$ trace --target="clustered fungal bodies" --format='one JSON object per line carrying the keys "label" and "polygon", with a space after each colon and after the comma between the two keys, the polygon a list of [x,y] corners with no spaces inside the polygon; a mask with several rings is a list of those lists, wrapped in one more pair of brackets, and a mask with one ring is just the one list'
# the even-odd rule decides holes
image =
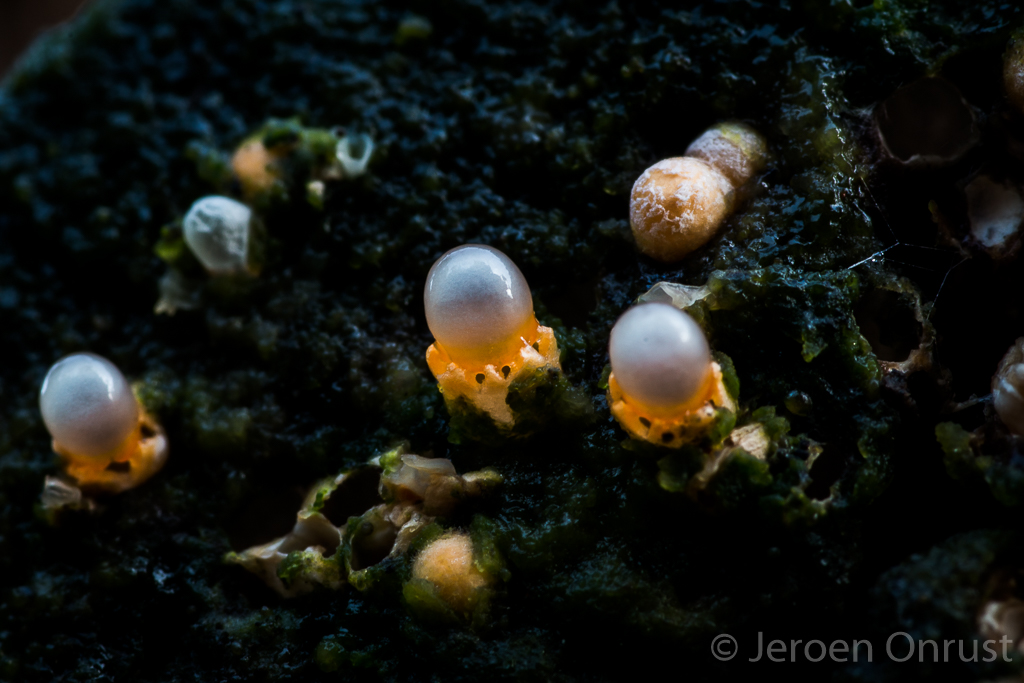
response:
{"label": "clustered fungal bodies", "polygon": [[339,134],[332,130],[304,127],[295,120],[278,121],[274,120],[242,142],[230,159],[231,171],[240,184],[244,198],[259,205],[286,195],[291,184],[301,181],[306,183],[307,196],[314,205],[319,204],[322,199],[324,181],[356,178],[365,173],[374,150],[373,140],[366,134]]}
{"label": "clustered fungal bodies", "polygon": [[621,316],[612,329],[609,347],[611,373],[608,379],[608,398],[612,415],[633,438],[659,445],[674,448],[696,441],[711,430],[721,409],[735,412],[736,407],[724,384],[721,366],[712,360],[709,345],[701,329],[689,315],[667,303],[647,303],[633,307]]}
{"label": "clustered fungal bodies", "polygon": [[450,413],[454,415],[468,411],[484,413],[501,429],[510,433],[516,424],[516,416],[507,402],[510,387],[525,376],[552,371],[560,373],[559,350],[552,329],[539,324],[534,313],[530,289],[518,267],[502,252],[486,245],[464,245],[446,252],[431,268],[425,285],[424,298],[427,323],[436,341],[427,349],[427,362],[438,383]]}
{"label": "clustered fungal bodies", "polygon": [[766,166],[768,153],[766,140],[756,131],[743,123],[721,123],[707,130],[690,145],[684,156],[662,160],[645,171],[633,185],[630,203],[630,225],[639,250],[646,255],[664,262],[675,262],[707,243],[717,232],[726,218],[735,208],[742,189]]}
{"label": "clustered fungal bodies", "polygon": [[59,360],[47,373],[40,392],[40,407],[43,419],[53,439],[52,448],[62,459],[65,472],[77,488],[87,493],[118,493],[138,486],[160,470],[167,458],[168,444],[162,429],[138,402],[122,373],[108,360],[90,353],[77,353]]}
{"label": "clustered fungal bodies", "polygon": [[[160,296],[154,312],[169,314],[200,307],[202,303],[201,283],[190,274],[191,265],[179,259],[186,249],[193,254],[209,275],[219,278],[235,276],[257,276],[264,262],[266,230],[260,216],[269,208],[304,194],[304,200],[318,210],[322,209],[328,182],[356,178],[366,173],[375,148],[372,138],[364,133],[345,134],[340,131],[302,126],[297,119],[271,120],[243,141],[230,156],[196,143],[187,152],[197,166],[197,173],[222,192],[196,200],[182,220],[180,233],[174,226],[167,226],[155,252],[171,267],[159,282]],[[231,194],[240,195],[242,202],[232,198]]]}
{"label": "clustered fungal bodies", "polygon": [[291,597],[309,592],[320,586],[336,590],[348,585],[363,592],[372,588],[382,577],[398,571],[406,573],[412,586],[405,591],[417,612],[444,618],[472,619],[481,613],[499,576],[485,564],[469,562],[473,547],[468,534],[457,530],[444,530],[438,523],[472,500],[489,494],[502,480],[498,473],[490,469],[459,475],[449,460],[408,454],[401,447],[371,460],[366,466],[343,473],[312,488],[300,510],[293,530],[282,538],[226,556],[227,562],[249,569],[283,597]]}

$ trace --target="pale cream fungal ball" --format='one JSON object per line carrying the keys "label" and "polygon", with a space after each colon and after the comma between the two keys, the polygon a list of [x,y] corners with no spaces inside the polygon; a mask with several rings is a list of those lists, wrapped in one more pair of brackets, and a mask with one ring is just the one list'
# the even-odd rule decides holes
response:
{"label": "pale cream fungal ball", "polygon": [[1004,424],[1016,434],[1024,436],[1024,363],[1019,363],[1006,367],[1002,376],[997,379],[993,391],[993,404],[997,413]]}
{"label": "pale cream fungal ball", "polygon": [[993,405],[1001,421],[1017,435],[1024,436],[1024,337],[1016,340],[1000,362],[992,381]]}
{"label": "pale cream fungal ball", "polygon": [[518,267],[502,252],[489,246],[472,244],[460,246],[445,253],[432,267],[427,277],[424,293],[425,310],[428,327],[438,343],[453,360],[472,363],[497,363],[526,344],[532,343],[537,326],[530,289]]}
{"label": "pale cream fungal ball", "polygon": [[988,175],[979,175],[964,188],[967,202],[971,236],[980,244],[986,248],[997,252],[1006,248],[1013,244],[1013,239],[1024,225],[1024,193],[1018,184],[1008,180],[1000,181]]}
{"label": "pale cream fungal ball", "polygon": [[765,168],[768,155],[767,143],[763,136],[751,127],[745,124],[736,122],[727,122],[713,126],[691,143],[686,152],[686,156],[698,158],[708,163],[728,179],[733,186],[737,188],[748,182]]}
{"label": "pale cream fungal ball", "polygon": [[614,326],[610,336],[609,352],[612,371],[626,400],[655,416],[672,416],[702,403],[712,376],[710,348],[702,330],[688,314],[668,304],[650,303],[633,307],[621,316]]}
{"label": "pale cream fungal ball", "polygon": [[225,274],[246,272],[247,266],[252,216],[251,208],[231,198],[220,196],[209,196],[196,201],[185,216],[183,223],[184,238],[187,245],[206,269],[212,274]]}
{"label": "pale cream fungal ball", "polygon": [[491,582],[489,578],[475,566],[473,556],[473,542],[467,533],[451,533],[432,542],[418,554],[414,561],[412,575],[414,579],[422,579],[432,584],[437,596],[457,612],[470,612],[477,603],[480,591],[488,586]]}
{"label": "pale cream fungal ball", "polygon": [[64,358],[51,367],[44,380],[40,393],[40,407],[43,419],[51,435],[60,446],[77,456],[93,458],[113,454],[138,427],[139,413],[138,403],[122,373],[108,360],[90,353],[77,353]]}
{"label": "pale cream fungal ball", "polygon": [[641,252],[653,258],[668,262],[679,260],[711,239],[731,209],[733,188],[728,179],[704,160],[693,157],[678,157],[663,160],[646,170],[637,180],[632,189],[630,204],[630,222],[634,237]]}

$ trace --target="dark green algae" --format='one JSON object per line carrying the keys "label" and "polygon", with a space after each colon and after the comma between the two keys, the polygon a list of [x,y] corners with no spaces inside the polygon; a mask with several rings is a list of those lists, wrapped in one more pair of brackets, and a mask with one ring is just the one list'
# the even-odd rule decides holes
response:
{"label": "dark green algae", "polygon": [[[890,391],[856,319],[859,299],[906,276],[931,300],[950,265],[865,259],[894,242],[928,243],[927,199],[965,169],[913,176],[879,163],[865,111],[904,82],[940,71],[986,112],[999,104],[999,58],[1022,10],[1005,2],[755,3],[712,3],[686,8],[646,4],[427,2],[202,2],[129,0],[99,5],[63,35],[46,41],[8,80],[0,98],[0,571],[0,679],[33,681],[614,679],[662,668],[699,678],[761,669],[716,663],[708,651],[711,637],[858,638],[913,617],[955,637],[970,630],[978,582],[1008,554],[949,571],[1005,537],[971,530],[1017,526],[984,486],[948,478],[935,435],[938,406]],[[437,624],[403,603],[400,566],[384,568],[378,590],[324,592],[286,601],[220,557],[287,532],[308,486],[402,441],[418,453],[451,458],[461,472],[493,465],[506,482],[495,496],[442,521],[445,526],[484,526],[509,575],[481,624]],[[430,341],[419,295],[428,268],[444,250],[469,240],[494,244],[519,264],[533,287],[540,320],[555,328],[576,402],[571,417],[526,440],[497,444],[450,437],[449,418],[422,357]],[[699,501],[679,492],[695,467],[688,456],[630,444],[610,418],[602,386],[608,332],[617,315],[653,284],[665,280],[713,287],[715,302],[696,310],[716,349],[733,360],[741,401],[736,424],[763,422],[774,439],[768,462],[736,456]],[[201,281],[201,309],[154,317],[162,239],[193,202],[226,180],[213,162],[271,119],[297,118],[309,126],[368,132],[378,145],[366,176],[328,185],[321,207],[310,204],[300,178],[262,212],[268,236],[262,277],[249,281]],[[135,491],[102,502],[98,516],[67,515],[50,525],[36,506],[43,477],[57,470],[35,402],[46,368],[61,355],[84,348],[110,357],[132,378],[169,433],[173,455],[163,473]],[[712,243],[674,267],[637,257],[625,218],[630,185],[649,163],[678,153],[710,123],[731,118],[748,121],[767,135],[774,159],[752,196]],[[930,312],[951,350],[971,349],[962,328],[974,316],[970,265],[954,272]],[[822,663],[790,672],[867,680],[942,673],[926,668],[856,667]],[[989,346],[973,366],[946,352],[959,396],[982,384]],[[1021,320],[990,296],[979,310],[1003,312],[1002,337]],[[783,408],[794,391],[810,398],[800,415]],[[979,540],[938,545],[957,531]]]}

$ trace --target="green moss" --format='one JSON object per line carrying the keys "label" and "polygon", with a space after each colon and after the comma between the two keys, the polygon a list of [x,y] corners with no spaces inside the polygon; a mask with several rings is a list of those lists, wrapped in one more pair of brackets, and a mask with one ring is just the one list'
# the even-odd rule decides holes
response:
{"label": "green moss", "polygon": [[1002,505],[1016,507],[1024,503],[1024,468],[1020,467],[1013,455],[999,451],[1008,446],[997,441],[991,455],[984,454],[985,442],[956,423],[944,422],[935,426],[935,435],[943,451],[946,470],[950,477],[968,483],[984,480],[994,497]]}
{"label": "green moss", "polygon": [[324,558],[322,554],[311,551],[295,551],[288,554],[278,567],[277,574],[286,588],[290,588],[296,580],[304,580],[309,581],[312,577],[316,577],[316,583],[323,585],[328,585],[335,582],[339,583],[344,580],[343,566],[334,558]]}
{"label": "green moss", "polygon": [[944,422],[935,426],[935,434],[937,438],[945,456],[945,466],[951,477],[959,479],[970,475],[975,468],[974,461],[974,454],[971,444],[971,434],[960,426],[950,422]]}
{"label": "green moss", "polygon": [[582,389],[573,385],[563,372],[555,368],[544,367],[536,370],[522,372],[510,383],[506,402],[512,412],[514,424],[510,426],[499,424],[464,397],[446,400],[450,418],[449,442],[460,444],[467,440],[491,444],[501,444],[507,440],[524,438],[544,430],[553,424],[569,428],[582,426],[593,420],[594,412],[590,399]]}

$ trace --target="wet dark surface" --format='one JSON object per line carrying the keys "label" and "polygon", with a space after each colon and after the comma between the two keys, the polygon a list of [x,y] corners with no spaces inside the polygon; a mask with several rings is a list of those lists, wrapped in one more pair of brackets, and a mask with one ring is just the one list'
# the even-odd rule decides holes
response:
{"label": "wet dark surface", "polygon": [[86,0],[6,0],[0,7],[0,79],[7,73],[17,58],[41,32],[69,19],[86,4]]}
{"label": "wet dark surface", "polygon": [[[651,670],[698,678],[762,675],[770,663],[748,663],[758,632],[780,639],[872,638],[878,661],[888,634],[900,630],[922,637],[971,638],[992,577],[1020,566],[1019,454],[985,402],[956,404],[986,395],[996,363],[1024,327],[1020,317],[1021,261],[996,263],[964,242],[960,195],[964,181],[989,164],[1016,168],[1023,115],[1009,110],[999,89],[1002,49],[1022,21],[1021,8],[1005,2],[792,3],[721,2],[701,5],[549,3],[128,0],[103,7],[12,75],[0,104],[0,456],[0,679],[34,681],[620,680]],[[491,499],[468,503],[439,525],[485,536],[509,569],[483,622],[440,625],[409,611],[403,596],[410,562],[364,547],[372,574],[362,585],[285,600],[222,557],[286,532],[308,488],[402,441],[416,453],[450,458],[460,473],[494,466],[506,481]],[[538,317],[557,334],[569,391],[553,399],[546,429],[520,441],[485,440],[479,423],[456,432],[423,358],[430,339],[420,297],[426,272],[443,251],[470,240],[493,244],[517,262],[532,286]],[[692,309],[740,391],[736,425],[762,424],[772,444],[766,461],[738,454],[695,496],[686,491],[710,444],[676,452],[629,443],[610,415],[602,383],[608,333],[617,316],[651,285],[664,280],[711,287],[714,295]],[[35,404],[39,383],[54,360],[78,349],[101,353],[122,367],[171,439],[171,460],[152,482],[101,504],[99,512],[48,519],[36,505],[44,477],[59,472]],[[241,190],[223,171],[225,157],[270,119],[292,118],[273,130],[341,129],[371,135],[377,147],[365,177],[327,183],[321,205],[308,200],[309,165],[294,164],[279,195],[257,205],[268,234],[263,272],[256,280],[211,280],[181,245],[179,219],[198,197]],[[626,219],[630,186],[647,165],[682,152],[710,123],[742,119],[767,136],[772,162],[716,238],[679,264],[663,265],[637,255]],[[876,105],[927,74],[946,78],[977,111],[981,140],[946,168],[909,169],[884,156],[873,124]],[[1020,661],[1006,665],[793,663],[797,675],[854,680],[982,680],[1020,671]],[[923,329],[910,311],[917,301],[934,332],[936,364],[923,375],[886,379],[878,362],[906,358]],[[982,472],[971,449],[961,470],[941,450],[935,428],[950,421],[987,435],[985,456],[1001,468]],[[153,314],[161,277],[173,269],[190,281],[198,306],[171,316]],[[350,499],[331,498],[325,511],[338,524],[377,500],[362,484]],[[742,656],[726,665],[713,658],[709,643],[720,632],[738,637]],[[359,543],[346,542],[331,558],[347,558]]]}

